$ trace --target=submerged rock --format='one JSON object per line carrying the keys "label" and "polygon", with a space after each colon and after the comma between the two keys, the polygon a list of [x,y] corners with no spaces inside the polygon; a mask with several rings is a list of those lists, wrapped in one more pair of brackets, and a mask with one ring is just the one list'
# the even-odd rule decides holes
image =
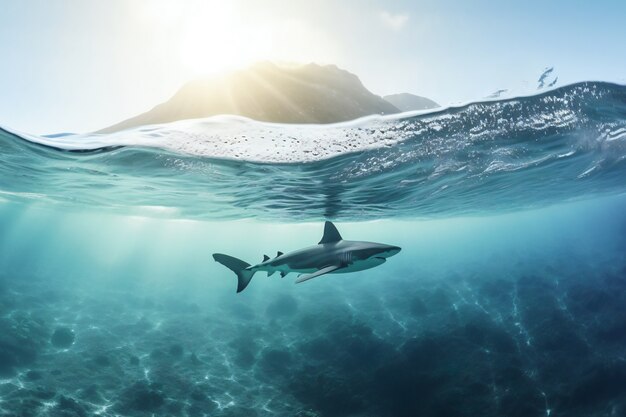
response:
{"label": "submerged rock", "polygon": [[103,395],[102,395],[98,386],[93,384],[79,391],[79,397],[84,400],[91,402],[91,403],[100,404],[105,402]]}
{"label": "submerged rock", "polygon": [[108,356],[101,354],[103,355],[97,355],[93,360],[94,364],[100,367],[107,367],[111,365],[111,362]]}
{"label": "submerged rock", "polygon": [[55,330],[52,336],[50,341],[52,345],[58,348],[69,348],[73,344],[75,340],[75,336],[74,332],[70,328],[64,327],[60,327]]}
{"label": "submerged rock", "polygon": [[183,356],[184,351],[183,347],[179,344],[175,344],[169,347],[169,354],[174,357],[179,358]]}
{"label": "submerged rock", "polygon": [[58,400],[53,415],[65,417],[87,417],[87,412],[83,406],[71,397],[68,397],[61,395]]}
{"label": "submerged rock", "polygon": [[196,366],[202,364],[202,362],[195,353],[191,353],[189,357],[189,359],[192,365]]}
{"label": "submerged rock", "polygon": [[260,365],[265,374],[273,375],[286,373],[288,371],[293,359],[291,354],[287,351],[276,349],[270,349],[262,353],[260,363]]}
{"label": "submerged rock", "polygon": [[165,402],[165,396],[157,387],[152,384],[149,384],[143,381],[139,381],[126,389],[123,393],[117,407],[118,411],[124,414],[133,415],[136,411],[154,412],[161,408]]}
{"label": "submerged rock", "polygon": [[55,389],[50,389],[40,386],[39,386],[32,390],[32,395],[36,398],[42,400],[49,400],[53,398],[56,394],[57,393],[53,390]]}
{"label": "submerged rock", "polygon": [[38,380],[42,378],[42,373],[38,371],[33,370],[29,370],[25,375],[26,380],[33,381]]}
{"label": "submerged rock", "polygon": [[46,330],[43,324],[40,320],[34,320],[27,316],[19,316],[4,320],[0,320],[0,376],[11,376],[15,373],[15,369],[32,364],[36,359],[38,354],[44,343],[46,336]]}

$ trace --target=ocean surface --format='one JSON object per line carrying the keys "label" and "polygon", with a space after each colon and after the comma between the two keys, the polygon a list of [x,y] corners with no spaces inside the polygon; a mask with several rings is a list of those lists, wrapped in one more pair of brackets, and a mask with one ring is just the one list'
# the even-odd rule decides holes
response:
{"label": "ocean surface", "polygon": [[[156,125],[110,134],[63,134],[40,136],[0,128],[0,416],[293,416],[302,417],[473,416],[616,417],[626,415],[626,86],[589,81],[522,97],[490,100],[426,112],[367,118],[334,125],[278,125],[225,116]],[[245,292],[236,294],[236,276],[210,256],[220,251],[252,263],[319,242],[325,220],[333,220],[345,239],[380,242],[403,247],[401,252],[377,268],[349,274],[326,275],[294,286],[294,273],[282,278],[258,272]]]}

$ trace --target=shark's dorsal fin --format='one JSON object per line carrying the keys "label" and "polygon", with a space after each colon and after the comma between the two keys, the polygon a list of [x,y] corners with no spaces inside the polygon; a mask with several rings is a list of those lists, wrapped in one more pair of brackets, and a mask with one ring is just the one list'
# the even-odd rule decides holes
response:
{"label": "shark's dorsal fin", "polygon": [[323,236],[319,243],[320,244],[337,242],[343,239],[337,229],[332,222],[326,220],[325,224]]}
{"label": "shark's dorsal fin", "polygon": [[284,254],[282,253],[284,252],[278,251],[277,254],[276,258],[277,257],[278,257]]}
{"label": "shark's dorsal fin", "polygon": [[270,259],[269,256],[265,255],[263,257],[263,262],[265,262]]}

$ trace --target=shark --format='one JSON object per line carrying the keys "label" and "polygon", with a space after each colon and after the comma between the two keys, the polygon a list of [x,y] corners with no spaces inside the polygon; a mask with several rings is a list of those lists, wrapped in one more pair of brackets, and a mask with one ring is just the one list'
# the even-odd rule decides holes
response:
{"label": "shark", "polygon": [[262,262],[252,265],[235,257],[219,253],[212,254],[214,260],[228,268],[236,274],[238,280],[237,293],[243,291],[249,284],[256,272],[265,271],[269,277],[278,271],[283,278],[290,273],[295,272],[300,274],[294,283],[301,283],[326,274],[345,273],[360,271],[376,267],[386,262],[387,258],[395,255],[401,251],[401,247],[373,242],[344,240],[334,224],[326,220],[322,237],[317,245],[311,246],[288,253],[278,252],[274,258],[264,255]]}

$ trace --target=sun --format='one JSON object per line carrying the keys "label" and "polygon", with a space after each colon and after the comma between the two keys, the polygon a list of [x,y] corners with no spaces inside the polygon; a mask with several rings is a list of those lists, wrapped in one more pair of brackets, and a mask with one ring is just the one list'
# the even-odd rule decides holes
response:
{"label": "sun", "polygon": [[144,0],[141,4],[140,17],[156,30],[166,34],[173,44],[177,45],[178,58],[186,75],[201,76],[246,67],[257,61],[306,62],[316,61],[326,62],[334,43],[325,38],[316,28],[301,20],[274,16],[256,3],[246,3],[236,0]]}
{"label": "sun", "polygon": [[191,15],[187,15],[183,24],[180,46],[180,57],[183,64],[194,72],[202,74],[212,73],[235,69],[246,66],[253,62],[264,58],[269,54],[267,37],[262,28],[245,21],[242,15],[234,3],[218,2],[205,2],[200,7],[196,7]]}
{"label": "sun", "polygon": [[245,13],[247,9],[241,7],[237,1],[215,0],[193,0],[185,1],[163,0],[152,0],[143,4],[142,16],[161,28],[176,29],[170,31],[178,37],[180,60],[184,67],[193,74],[209,74],[244,67],[255,61],[271,58],[271,33],[257,21]]}

